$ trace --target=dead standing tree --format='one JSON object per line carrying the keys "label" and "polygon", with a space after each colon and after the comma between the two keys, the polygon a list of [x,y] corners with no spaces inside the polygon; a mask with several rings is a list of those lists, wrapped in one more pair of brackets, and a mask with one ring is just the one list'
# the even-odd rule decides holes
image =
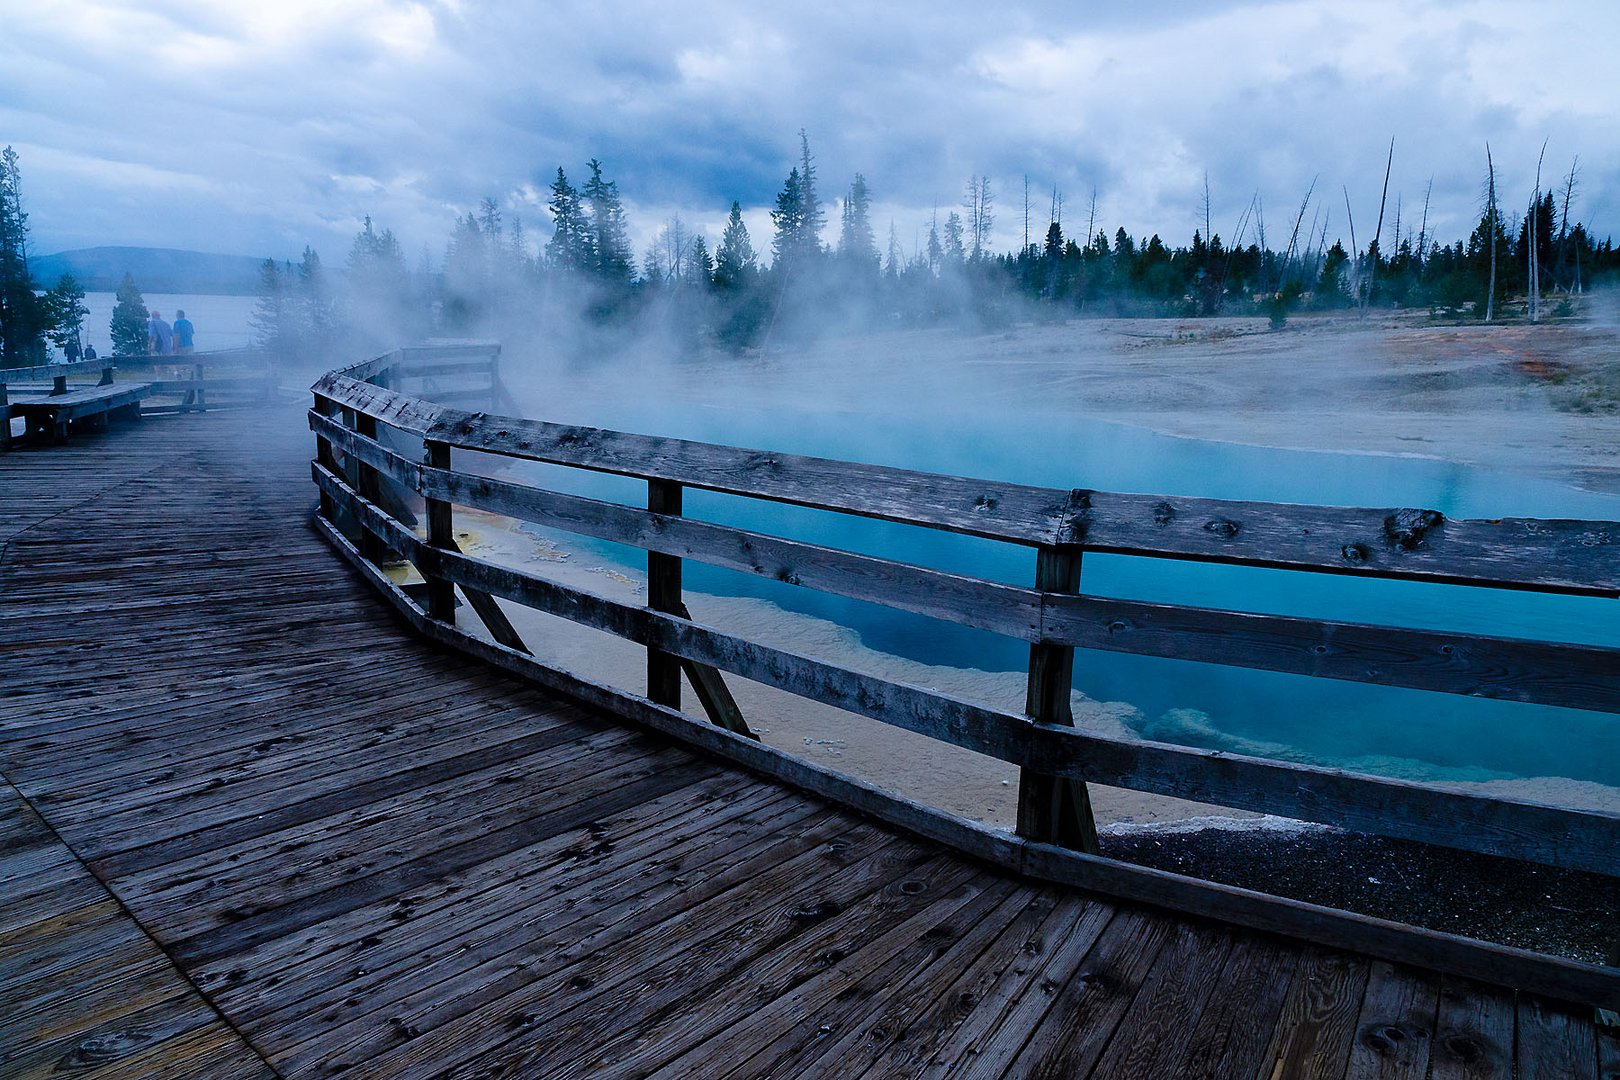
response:
{"label": "dead standing tree", "polygon": [[1379,259],[1381,255],[1380,246],[1382,228],[1387,200],[1388,187],[1393,157],[1394,138],[1392,137],[1389,148],[1377,223],[1374,236],[1369,246],[1369,268],[1367,290],[1362,306],[1363,312],[1371,304],[1373,290],[1375,285]]}
{"label": "dead standing tree", "polygon": [[1490,265],[1485,319],[1486,323],[1493,322],[1497,272],[1497,250],[1498,214],[1493,159],[1488,142],[1486,146],[1488,170],[1485,219],[1488,236]]}
{"label": "dead standing tree", "polygon": [[1538,255],[1541,196],[1540,180],[1547,144],[1545,140],[1538,159],[1534,189],[1526,224],[1528,271],[1527,311],[1529,322],[1538,322],[1540,311],[1540,264]]}

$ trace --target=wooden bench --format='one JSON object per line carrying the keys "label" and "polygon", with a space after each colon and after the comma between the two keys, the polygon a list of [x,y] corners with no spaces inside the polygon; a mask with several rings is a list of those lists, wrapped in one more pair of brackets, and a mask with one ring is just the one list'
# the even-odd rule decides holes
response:
{"label": "wooden bench", "polygon": [[[108,361],[94,360],[74,364],[0,370],[0,447],[9,447],[11,440],[11,417],[23,417],[29,438],[59,440],[66,437],[71,426],[87,423],[103,429],[113,417],[139,419],[141,400],[152,391],[149,383],[114,384],[114,365]],[[70,388],[67,382],[71,376],[100,371],[100,382],[94,386]],[[11,400],[11,389],[25,395]],[[48,392],[43,389],[45,379],[52,383]]]}

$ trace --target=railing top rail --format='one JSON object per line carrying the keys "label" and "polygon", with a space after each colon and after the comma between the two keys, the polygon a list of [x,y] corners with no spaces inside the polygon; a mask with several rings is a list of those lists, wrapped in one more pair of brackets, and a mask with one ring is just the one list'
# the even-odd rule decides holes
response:
{"label": "railing top rail", "polygon": [[1620,522],[1538,518],[1452,519],[1428,509],[1334,507],[1039,487],[459,410],[364,382],[398,364],[405,353],[397,351],[321,378],[312,391],[407,432],[451,447],[620,475],[677,482],[692,487],[887,520],[1032,546],[1069,545],[1090,551],[1549,592],[1620,596]]}
{"label": "railing top rail", "polygon": [[52,364],[23,368],[0,368],[0,384],[28,383],[51,380],[64,376],[71,377],[80,375],[99,374],[105,370],[117,366],[113,358],[108,357],[65,364]]}

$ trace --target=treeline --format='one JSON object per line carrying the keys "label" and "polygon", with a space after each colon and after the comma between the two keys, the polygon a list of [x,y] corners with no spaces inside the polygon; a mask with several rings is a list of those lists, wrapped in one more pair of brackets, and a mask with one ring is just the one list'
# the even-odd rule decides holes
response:
{"label": "treeline", "polygon": [[1574,296],[1620,274],[1620,260],[1610,239],[1597,239],[1575,214],[1576,167],[1552,190],[1537,190],[1522,212],[1504,212],[1491,168],[1484,209],[1470,236],[1444,243],[1429,229],[1427,196],[1420,214],[1404,213],[1399,198],[1379,207],[1372,240],[1358,247],[1348,201],[1342,208],[1351,243],[1338,239],[1335,209],[1308,192],[1271,238],[1257,197],[1226,239],[1206,221],[1184,244],[1097,228],[1095,209],[1071,236],[1055,195],[1044,225],[1033,227],[1027,189],[1019,209],[1031,240],[1010,253],[990,249],[998,197],[988,176],[969,177],[960,206],[929,216],[907,251],[891,221],[880,241],[868,180],[857,173],[836,199],[826,199],[807,137],[800,132],[800,152],[773,203],[767,260],[734,201],[718,238],[692,228],[678,216],[664,222],[639,257],[632,250],[623,199],[599,160],[591,160],[579,185],[558,167],[549,192],[550,237],[532,243],[519,220],[506,221],[492,198],[455,224],[439,274],[407,274],[397,250],[376,253],[369,220],[350,257],[351,289],[375,311],[391,306],[376,291],[391,282],[414,298],[402,307],[442,333],[548,337],[581,317],[601,328],[661,326],[681,342],[743,347],[851,328],[962,323],[987,327],[1027,317],[1264,315],[1280,326],[1295,311],[1416,308],[1448,320],[1569,315]]}

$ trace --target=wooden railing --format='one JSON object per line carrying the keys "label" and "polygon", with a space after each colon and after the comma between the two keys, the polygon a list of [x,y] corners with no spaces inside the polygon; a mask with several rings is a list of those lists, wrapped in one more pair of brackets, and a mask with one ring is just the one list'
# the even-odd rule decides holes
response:
{"label": "wooden railing", "polygon": [[113,384],[116,366],[112,358],[99,358],[69,364],[55,364],[22,368],[0,368],[0,449],[8,448],[12,443],[11,424],[12,415],[11,396],[21,388],[31,388],[37,384],[42,390],[45,383],[51,384],[47,394],[59,396],[68,393],[68,379],[96,375],[100,386]]}
{"label": "wooden railing", "polygon": [[273,397],[277,384],[271,353],[260,349],[238,349],[204,353],[138,356],[121,358],[120,363],[150,385],[152,395],[179,400],[145,404],[142,411],[149,413],[201,412],[221,409],[261,406]]}
{"label": "wooden railing", "polygon": [[[1096,734],[1073,727],[1069,701],[1075,648],[1168,657],[1450,693],[1620,713],[1620,649],[1109,599],[1081,592],[1083,554],[1098,552],[1613,598],[1620,594],[1620,522],[1541,519],[1453,520],[1430,510],[1315,507],[1032,487],[472,412],[401,391],[406,379],[431,379],[470,364],[491,379],[483,394],[500,396],[495,347],[402,350],[326,375],[313,387],[314,479],[320,489],[322,527],[425,632],[592,701],[673,731],[684,668],[709,716],[731,735],[687,733],[704,745],[1023,870],[1178,908],[1566,995],[1620,1002],[1620,971],[1473,942],[1100,859],[1086,785],[1103,784],[1607,875],[1620,874],[1620,813],[1568,809],[1287,762]],[[680,565],[685,558],[1011,636],[1030,644],[1026,708],[1023,715],[762,644],[691,620],[681,599]],[[1022,772],[1016,837],[994,834],[758,746],[720,679],[722,670],[1015,764]],[[688,487],[927,527],[1033,548],[1033,583],[1027,588],[684,517],[680,493]],[[648,551],[647,604],[614,600],[459,552],[451,521],[458,504]],[[635,641],[648,649],[647,695],[602,686],[534,660],[491,597],[498,597]],[[646,510],[456,469],[453,455],[469,452],[615,474],[647,482]],[[390,551],[416,566],[427,583],[425,604],[412,604],[371,567]],[[454,628],[457,587],[499,644],[492,646]],[[409,496],[423,499],[426,532],[413,529]]]}

